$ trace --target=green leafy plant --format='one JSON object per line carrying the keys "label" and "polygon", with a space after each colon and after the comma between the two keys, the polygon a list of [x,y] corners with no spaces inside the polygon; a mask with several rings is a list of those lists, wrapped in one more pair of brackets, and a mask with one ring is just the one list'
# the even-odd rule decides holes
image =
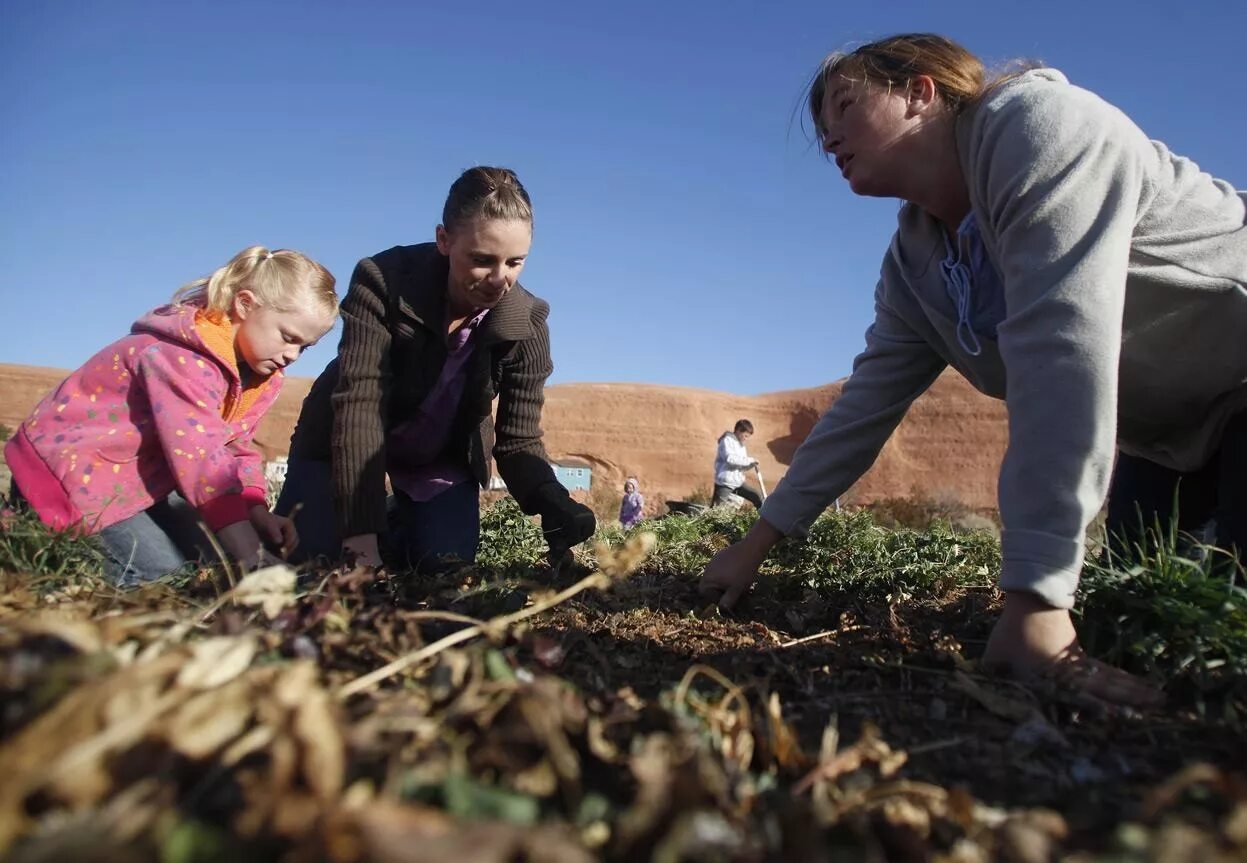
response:
{"label": "green leafy plant", "polygon": [[538,524],[523,512],[514,498],[509,496],[499,499],[481,514],[480,542],[476,561],[478,566],[507,571],[528,568],[538,563],[547,551],[547,545]]}
{"label": "green leafy plant", "polygon": [[1172,525],[1166,528],[1154,526],[1144,541],[1135,543],[1126,554],[1106,549],[1086,560],[1080,586],[1081,600],[1075,612],[1080,616],[1080,636],[1087,650],[1104,660],[1180,688],[1191,688],[1200,711],[1220,713],[1219,719],[1247,720],[1247,583],[1242,564],[1234,562],[1228,552],[1185,535]]}

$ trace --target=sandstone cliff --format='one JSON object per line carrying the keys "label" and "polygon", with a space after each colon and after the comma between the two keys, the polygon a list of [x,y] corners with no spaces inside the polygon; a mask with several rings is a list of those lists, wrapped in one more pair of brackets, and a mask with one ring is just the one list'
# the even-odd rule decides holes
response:
{"label": "sandstone cliff", "polygon": [[[749,397],[698,389],[640,384],[561,384],[548,388],[544,424],[548,450],[553,458],[576,457],[593,465],[595,481],[620,490],[627,475],[637,475],[651,512],[660,511],[662,501],[710,491],[716,438],[739,418],[748,417],[757,429],[748,449],[760,462],[769,489],[781,478],[798,444],[840,393],[840,383]],[[1007,442],[1004,406],[977,393],[958,374],[947,373],[917,401],[873,467],[846,496],[852,503],[916,494],[957,501],[974,508],[994,508],[997,471]],[[14,429],[39,399],[65,376],[62,370],[0,364],[0,423]],[[311,379],[292,377],[257,433],[257,443],[268,458],[284,453]]]}

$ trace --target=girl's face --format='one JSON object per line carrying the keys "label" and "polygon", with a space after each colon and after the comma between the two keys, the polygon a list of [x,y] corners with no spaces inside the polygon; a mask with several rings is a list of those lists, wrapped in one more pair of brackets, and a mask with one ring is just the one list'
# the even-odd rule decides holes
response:
{"label": "girl's face", "polygon": [[632,493],[636,491],[637,487],[636,483],[630,480],[625,483],[624,489],[625,493]]}
{"label": "girl's face", "polygon": [[913,173],[914,135],[921,128],[923,112],[915,111],[907,89],[846,78],[841,74],[830,80],[821,105],[820,118],[822,147],[834,157],[836,165],[854,193],[859,195],[904,198],[907,178]]}
{"label": "girl's face", "polygon": [[235,347],[240,364],[244,363],[257,375],[268,376],[294,362],[306,348],[314,344],[332,328],[335,317],[319,309],[297,306],[294,310],[283,311],[257,305],[253,292],[243,289],[236,295],[232,318],[236,324]]}
{"label": "girl's face", "polygon": [[435,231],[438,250],[449,258],[448,299],[451,312],[465,314],[477,310],[495,307],[515,284],[528,256],[532,238],[532,224],[519,220],[484,220],[478,219],[449,230],[440,224]]}

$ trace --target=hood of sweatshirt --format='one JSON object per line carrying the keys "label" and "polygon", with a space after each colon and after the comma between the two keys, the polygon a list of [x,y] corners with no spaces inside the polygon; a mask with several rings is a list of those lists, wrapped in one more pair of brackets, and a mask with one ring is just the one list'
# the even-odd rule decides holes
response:
{"label": "hood of sweatshirt", "polygon": [[[130,329],[133,334],[151,334],[168,341],[186,346],[216,359],[235,383],[241,385],[242,380],[234,345],[235,329],[228,316],[222,313],[207,310],[199,303],[190,302],[163,306],[149,312],[135,322]],[[279,379],[284,376],[280,370],[267,378],[253,381],[248,390],[270,379]]]}

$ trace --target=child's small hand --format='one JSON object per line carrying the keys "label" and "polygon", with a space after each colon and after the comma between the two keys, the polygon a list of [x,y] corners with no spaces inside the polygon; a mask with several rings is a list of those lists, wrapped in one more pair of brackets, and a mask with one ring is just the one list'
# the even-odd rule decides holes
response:
{"label": "child's small hand", "polygon": [[264,506],[257,505],[251,508],[249,515],[251,523],[263,542],[279,550],[281,557],[286,558],[296,547],[299,540],[297,530],[292,519],[274,514]]}
{"label": "child's small hand", "polygon": [[217,532],[217,537],[224,551],[237,562],[245,572],[257,568],[261,559],[263,548],[260,536],[250,521],[239,521],[224,527]]}

